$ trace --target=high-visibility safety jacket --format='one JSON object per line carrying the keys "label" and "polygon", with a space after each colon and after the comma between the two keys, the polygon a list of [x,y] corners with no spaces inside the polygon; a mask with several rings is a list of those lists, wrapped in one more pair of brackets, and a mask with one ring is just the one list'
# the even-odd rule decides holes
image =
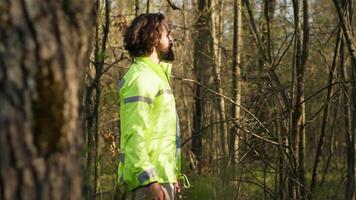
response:
{"label": "high-visibility safety jacket", "polygon": [[180,173],[180,146],[179,125],[174,96],[170,86],[171,64],[163,63],[156,64],[148,57],[137,57],[124,77],[119,83],[120,111],[120,123],[121,127],[120,144],[120,161],[118,171],[119,187],[125,186],[130,190],[143,186],[156,181],[160,183],[171,183],[176,182]]}

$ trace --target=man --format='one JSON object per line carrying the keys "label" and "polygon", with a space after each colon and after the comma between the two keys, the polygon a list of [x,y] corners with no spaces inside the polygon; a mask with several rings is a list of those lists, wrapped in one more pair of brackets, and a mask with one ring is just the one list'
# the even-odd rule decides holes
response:
{"label": "man", "polygon": [[174,56],[172,48],[173,44],[173,39],[164,15],[157,13],[155,14],[143,14],[135,18],[126,31],[124,37],[125,48],[133,58],[133,63],[128,71],[120,82],[119,86],[120,106],[120,117],[121,123],[120,160],[118,172],[119,180],[119,185],[124,186],[134,192],[135,199],[163,199],[167,200],[174,199],[175,193],[179,191],[179,186],[177,180],[180,175],[180,149],[179,128],[174,96],[173,95],[170,84],[171,64],[165,63],[160,61],[174,61]]}

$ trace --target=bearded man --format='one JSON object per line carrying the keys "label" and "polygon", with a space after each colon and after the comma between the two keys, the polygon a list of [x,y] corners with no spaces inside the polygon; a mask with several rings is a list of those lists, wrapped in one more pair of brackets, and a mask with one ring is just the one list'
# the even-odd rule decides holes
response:
{"label": "bearded man", "polygon": [[120,160],[118,172],[119,182],[119,186],[125,186],[128,190],[133,191],[134,199],[161,199],[170,200],[175,198],[175,194],[179,191],[178,179],[180,175],[180,148],[179,125],[174,96],[173,96],[170,79],[171,73],[171,65],[162,61],[174,61],[174,54],[172,49],[173,43],[173,39],[166,20],[163,14],[157,13],[143,14],[135,18],[125,32],[124,39],[125,48],[133,59],[133,63],[119,84],[120,108],[120,123],[121,127],[120,144]]}

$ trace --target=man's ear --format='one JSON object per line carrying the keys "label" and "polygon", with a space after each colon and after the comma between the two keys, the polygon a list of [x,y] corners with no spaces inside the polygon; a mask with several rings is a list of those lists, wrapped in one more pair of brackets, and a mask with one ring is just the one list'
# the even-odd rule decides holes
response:
{"label": "man's ear", "polygon": [[152,53],[156,52],[157,54],[157,48],[156,47],[152,47]]}

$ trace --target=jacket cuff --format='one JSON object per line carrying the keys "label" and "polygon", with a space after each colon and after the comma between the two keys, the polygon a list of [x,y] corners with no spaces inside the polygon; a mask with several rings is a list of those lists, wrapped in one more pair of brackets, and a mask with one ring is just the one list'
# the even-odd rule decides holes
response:
{"label": "jacket cuff", "polygon": [[152,167],[152,168],[147,169],[141,172],[137,177],[141,185],[148,185],[148,184],[159,180],[158,179],[157,173],[155,169],[155,168]]}

